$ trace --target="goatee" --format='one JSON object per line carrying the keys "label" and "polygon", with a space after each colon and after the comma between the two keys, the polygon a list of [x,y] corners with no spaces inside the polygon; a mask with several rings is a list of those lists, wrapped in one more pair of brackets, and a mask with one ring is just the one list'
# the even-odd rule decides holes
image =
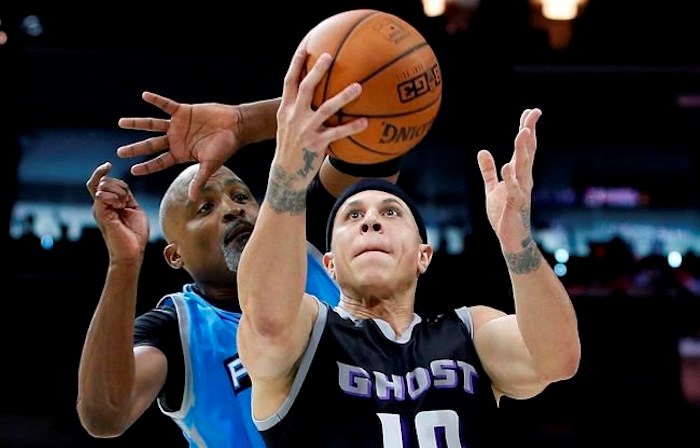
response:
{"label": "goatee", "polygon": [[235,274],[237,272],[240,261],[241,255],[244,247],[248,240],[250,235],[241,236],[228,244],[223,246],[223,252],[228,269]]}

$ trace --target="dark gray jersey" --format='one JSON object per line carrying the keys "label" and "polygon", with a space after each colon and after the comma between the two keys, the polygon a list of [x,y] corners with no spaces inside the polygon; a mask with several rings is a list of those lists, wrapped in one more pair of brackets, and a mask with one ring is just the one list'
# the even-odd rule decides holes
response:
{"label": "dark gray jersey", "polygon": [[492,428],[496,403],[490,381],[482,367],[472,341],[471,319],[467,308],[460,308],[429,319],[423,319],[416,315],[410,329],[397,339],[387,323],[377,319],[359,320],[321,303],[319,315],[293,385],[289,398],[274,416],[256,423],[269,448],[290,447],[382,447],[386,448],[469,447],[484,446],[488,437],[493,437]]}

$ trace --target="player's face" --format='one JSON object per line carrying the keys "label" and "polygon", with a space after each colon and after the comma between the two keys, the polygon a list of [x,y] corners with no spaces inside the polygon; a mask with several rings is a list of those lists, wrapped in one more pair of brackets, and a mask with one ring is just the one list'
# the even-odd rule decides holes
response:
{"label": "player's face", "polygon": [[374,291],[391,290],[416,281],[421,250],[421,241],[415,220],[408,206],[399,198],[383,191],[367,190],[352,196],[338,210],[333,229],[333,243],[332,250],[336,277],[341,284],[346,281],[360,288],[371,287]]}
{"label": "player's face", "polygon": [[233,271],[237,268],[237,261],[250,236],[259,211],[259,205],[245,183],[227,168],[223,167],[212,175],[200,193],[196,201],[187,200],[181,210],[182,218],[179,235],[179,250],[186,267],[194,279],[202,282],[232,284]]}

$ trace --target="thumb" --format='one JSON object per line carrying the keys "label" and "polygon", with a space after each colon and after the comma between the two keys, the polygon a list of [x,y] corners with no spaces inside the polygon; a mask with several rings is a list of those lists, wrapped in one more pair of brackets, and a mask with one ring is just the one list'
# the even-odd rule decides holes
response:
{"label": "thumb", "polygon": [[102,178],[108,174],[112,166],[110,162],[105,162],[100,165],[94,170],[89,179],[86,183],[86,187],[94,201],[97,189],[97,188]]}

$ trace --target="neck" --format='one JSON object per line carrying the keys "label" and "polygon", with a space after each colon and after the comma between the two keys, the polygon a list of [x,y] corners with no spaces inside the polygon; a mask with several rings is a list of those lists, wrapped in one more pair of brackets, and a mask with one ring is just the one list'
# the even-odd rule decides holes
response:
{"label": "neck", "polygon": [[201,296],[209,303],[218,308],[228,311],[239,312],[241,311],[238,299],[237,287],[234,281],[231,287],[224,288],[220,287],[215,287],[200,283],[195,283],[194,288],[200,296]]}
{"label": "neck", "polygon": [[410,325],[413,321],[414,317],[414,300],[413,295],[402,300],[396,298],[386,299],[359,299],[351,297],[343,293],[338,306],[354,317],[361,319],[366,319],[373,318],[380,319],[388,323],[396,334],[400,336]]}

